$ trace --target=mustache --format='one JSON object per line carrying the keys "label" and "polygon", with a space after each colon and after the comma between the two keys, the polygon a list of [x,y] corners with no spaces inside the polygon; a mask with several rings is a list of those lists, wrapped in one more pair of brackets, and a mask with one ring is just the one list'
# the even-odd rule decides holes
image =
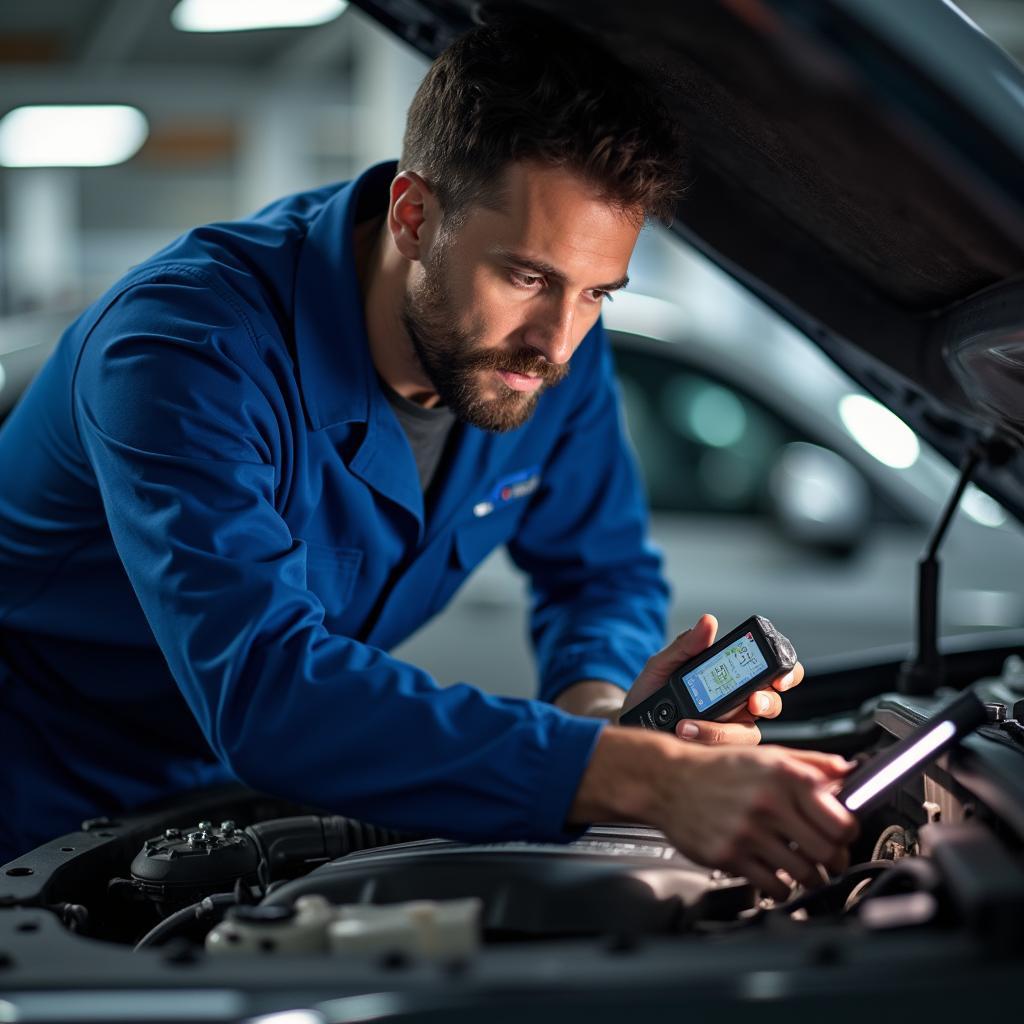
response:
{"label": "mustache", "polygon": [[539,377],[548,385],[554,385],[562,381],[569,374],[569,363],[554,364],[539,356],[526,351],[506,352],[478,352],[466,357],[465,366],[467,370],[494,370]]}

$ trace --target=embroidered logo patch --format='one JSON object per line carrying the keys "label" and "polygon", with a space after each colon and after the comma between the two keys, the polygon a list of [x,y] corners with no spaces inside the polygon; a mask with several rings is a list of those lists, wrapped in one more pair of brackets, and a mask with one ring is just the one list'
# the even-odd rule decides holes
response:
{"label": "embroidered logo patch", "polygon": [[472,511],[476,517],[483,517],[493,512],[496,508],[534,493],[539,486],[540,480],[539,467],[534,466],[517,472],[501,479],[492,489],[486,499],[475,504]]}

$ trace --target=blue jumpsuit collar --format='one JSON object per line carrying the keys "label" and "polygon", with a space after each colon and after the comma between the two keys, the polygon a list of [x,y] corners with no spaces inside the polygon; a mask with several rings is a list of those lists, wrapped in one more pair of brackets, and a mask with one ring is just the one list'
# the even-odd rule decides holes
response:
{"label": "blue jumpsuit collar", "polygon": [[294,315],[296,353],[303,396],[311,427],[317,430],[342,422],[366,422],[371,418],[368,396],[379,390],[370,353],[361,294],[352,250],[352,234],[361,191],[387,189],[398,166],[394,160],[373,166],[333,195],[313,220],[305,238],[297,267]]}
{"label": "blue jumpsuit collar", "polygon": [[420,537],[423,533],[424,511],[423,497],[411,448],[380,387],[370,353],[362,299],[354,259],[352,236],[363,189],[385,193],[398,168],[395,160],[373,166],[330,198],[309,227],[298,264],[294,314],[296,359],[305,409],[312,429],[321,430],[340,423],[365,422],[365,435],[348,468],[380,493],[405,508],[416,518]]}

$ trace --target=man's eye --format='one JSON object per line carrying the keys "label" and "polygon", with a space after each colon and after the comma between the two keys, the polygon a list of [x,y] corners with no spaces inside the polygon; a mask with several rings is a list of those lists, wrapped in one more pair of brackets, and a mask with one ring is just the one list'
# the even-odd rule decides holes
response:
{"label": "man's eye", "polygon": [[512,271],[510,277],[512,281],[517,287],[526,288],[533,288],[543,280],[540,276],[530,275]]}
{"label": "man's eye", "polygon": [[603,299],[607,299],[607,301],[612,302],[614,297],[607,291],[597,289],[591,290],[593,301],[599,302]]}

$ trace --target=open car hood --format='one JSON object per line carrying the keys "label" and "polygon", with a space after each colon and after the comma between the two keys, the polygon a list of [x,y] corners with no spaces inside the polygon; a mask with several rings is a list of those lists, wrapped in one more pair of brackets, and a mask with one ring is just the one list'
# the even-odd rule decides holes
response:
{"label": "open car hood", "polygon": [[[1024,71],[956,9],[938,0],[710,0],[679,5],[650,0],[539,0],[529,5],[599,35],[608,49],[660,88],[690,144],[689,190],[671,227],[810,337],[855,379],[952,461],[959,463],[981,440],[993,457],[979,466],[973,479],[1022,519],[1024,512]],[[430,57],[497,5],[439,0],[357,0],[358,6]]]}

